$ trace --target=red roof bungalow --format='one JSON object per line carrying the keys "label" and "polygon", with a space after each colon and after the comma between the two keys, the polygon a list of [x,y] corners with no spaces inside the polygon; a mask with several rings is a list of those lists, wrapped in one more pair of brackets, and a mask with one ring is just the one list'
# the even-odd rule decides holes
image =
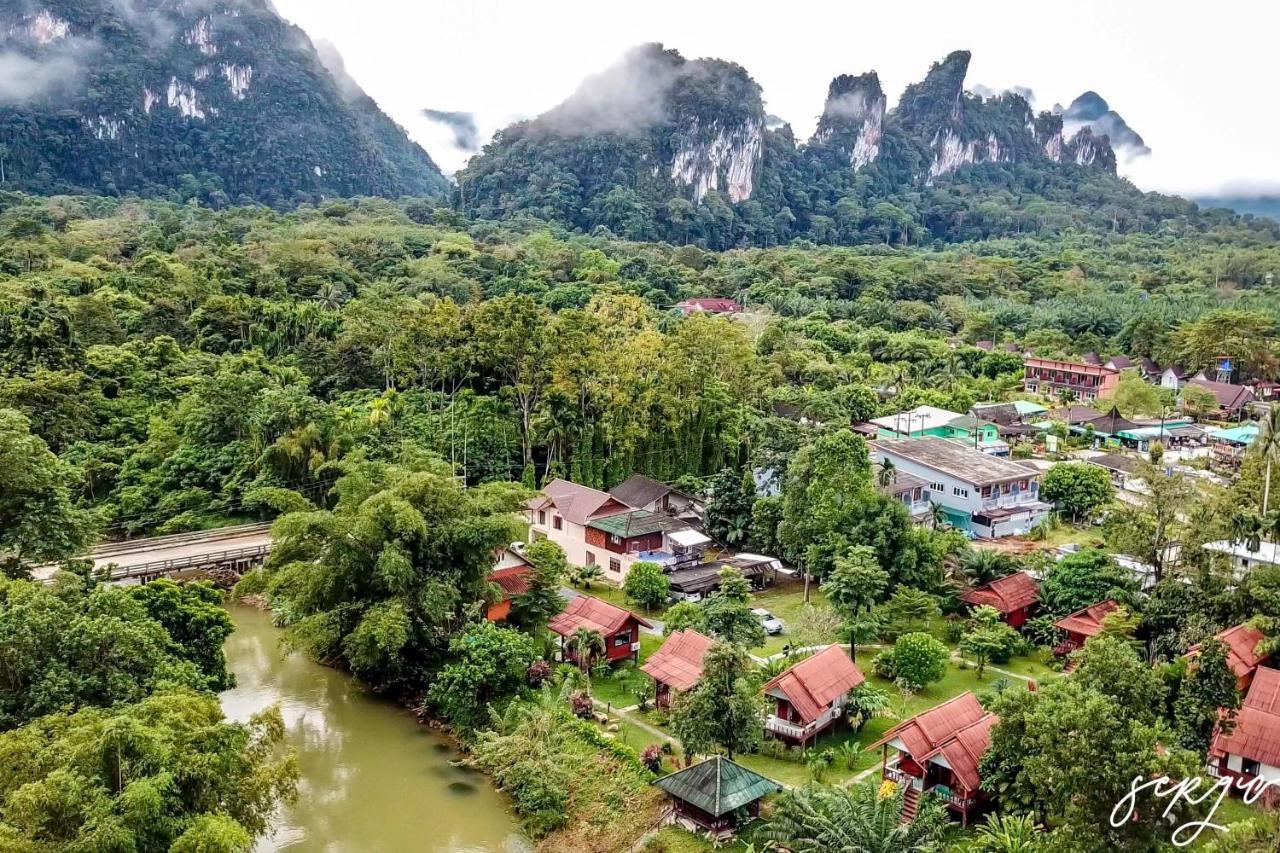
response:
{"label": "red roof bungalow", "polygon": [[599,632],[605,640],[605,658],[610,662],[626,658],[638,659],[640,627],[653,627],[649,622],[624,609],[588,595],[580,595],[570,601],[561,613],[551,619],[548,628],[560,636],[562,653],[566,659],[575,660],[574,654],[564,648],[564,640],[582,628]]}
{"label": "red roof bungalow", "polygon": [[960,599],[971,607],[990,606],[1000,612],[1005,622],[1015,628],[1022,627],[1038,603],[1038,586],[1028,573],[1020,571],[962,593]]}
{"label": "red roof bungalow", "polygon": [[1115,600],[1110,599],[1082,609],[1055,622],[1055,626],[1066,633],[1066,638],[1055,649],[1055,654],[1066,655],[1082,647],[1088,639],[1100,633],[1103,620],[1120,605]]}
{"label": "red roof bungalow", "polygon": [[510,614],[513,599],[529,591],[529,578],[532,573],[532,567],[526,564],[512,566],[496,569],[488,576],[488,580],[500,587],[501,599],[489,605],[485,615],[488,621],[495,622],[507,619]]}
{"label": "red roof bungalow", "polygon": [[819,733],[834,724],[842,716],[848,692],[865,681],[865,676],[840,645],[833,645],[789,668],[766,683],[762,689],[765,695],[776,701],[775,713],[766,717],[765,730],[776,736],[797,741],[803,746]]}
{"label": "red roof bungalow", "polygon": [[658,650],[647,659],[640,669],[655,680],[655,704],[659,707],[669,707],[674,693],[684,692],[696,685],[702,674],[703,659],[713,643],[711,639],[693,629],[673,632]]}
{"label": "red roof bungalow", "polygon": [[675,307],[684,315],[702,312],[717,314],[732,314],[741,313],[745,310],[742,305],[731,299],[723,298],[691,298],[678,303]]}
{"label": "red roof bungalow", "polygon": [[[1256,670],[1269,658],[1256,652],[1259,644],[1266,637],[1263,633],[1245,624],[1241,624],[1217,633],[1214,638],[1226,645],[1227,655],[1227,663],[1237,677],[1237,688],[1242,691],[1249,689]],[[1200,652],[1200,643],[1188,650],[1186,657],[1193,658]]]}
{"label": "red roof bungalow", "polygon": [[[882,777],[905,787],[904,818],[914,819],[921,793],[933,790],[943,797],[949,809],[959,814],[964,826],[987,799],[987,794],[980,788],[979,763],[990,744],[990,731],[999,718],[983,709],[973,693],[966,692],[895,726],[867,750],[882,748]],[[890,761],[887,754],[889,748],[897,749],[897,755]]]}
{"label": "red roof bungalow", "polygon": [[1210,748],[1208,771],[1219,778],[1226,776],[1238,780],[1232,788],[1242,787],[1260,777],[1266,781],[1280,784],[1280,671],[1266,667],[1258,667],[1248,692],[1229,733],[1216,732]]}

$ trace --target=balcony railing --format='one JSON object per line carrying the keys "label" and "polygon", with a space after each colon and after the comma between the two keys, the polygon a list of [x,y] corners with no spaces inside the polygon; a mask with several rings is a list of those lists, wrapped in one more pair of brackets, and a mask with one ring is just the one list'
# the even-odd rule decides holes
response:
{"label": "balcony railing", "polygon": [[822,729],[842,715],[842,708],[834,708],[829,709],[813,721],[805,726],[800,726],[780,718],[775,715],[767,715],[765,722],[766,730],[795,739],[806,739]]}
{"label": "balcony railing", "polygon": [[1038,503],[1038,492],[1032,491],[1025,491],[1015,495],[1002,495],[997,498],[983,499],[982,510],[991,510],[1016,507]]}
{"label": "balcony railing", "polygon": [[924,780],[903,771],[899,766],[900,756],[893,758],[883,769],[883,778],[902,786],[910,786],[926,792],[932,791],[940,796],[948,805],[961,811],[967,811],[974,805],[975,799],[957,794],[947,785],[935,783],[926,786]]}

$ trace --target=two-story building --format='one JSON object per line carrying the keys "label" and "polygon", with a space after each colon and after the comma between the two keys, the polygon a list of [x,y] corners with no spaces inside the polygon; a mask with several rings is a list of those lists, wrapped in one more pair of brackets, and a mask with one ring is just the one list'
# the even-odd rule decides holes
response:
{"label": "two-story building", "polygon": [[774,736],[795,742],[804,747],[821,732],[835,724],[843,715],[849,692],[865,681],[865,676],[840,645],[832,645],[789,668],[763,685],[761,692],[774,703],[774,712],[765,718],[765,731]]}
{"label": "two-story building", "polygon": [[914,409],[873,419],[869,423],[876,428],[876,435],[881,438],[905,438],[929,436],[959,439],[980,447],[989,446],[994,448],[1003,444],[1000,439],[997,425],[990,421],[927,405],[923,405]]}
{"label": "two-story building", "polygon": [[549,621],[548,628],[561,638],[560,646],[562,659],[577,661],[577,651],[567,646],[565,641],[581,629],[598,632],[605,641],[604,658],[610,662],[628,658],[638,660],[641,627],[652,627],[651,623],[625,609],[588,595],[579,595],[569,601],[564,610]]}
{"label": "two-story building", "polygon": [[661,513],[692,521],[703,518],[705,514],[705,504],[701,499],[640,473],[634,473],[621,483],[608,490],[611,496],[630,507],[657,513]]}
{"label": "two-story building", "polygon": [[1029,356],[1024,359],[1024,389],[1028,392],[1054,397],[1066,392],[1083,401],[1091,401],[1112,395],[1119,382],[1120,371],[1101,364],[1091,364]]}
{"label": "two-story building", "polygon": [[1216,777],[1234,779],[1233,789],[1238,791],[1257,779],[1280,785],[1280,670],[1260,666],[1229,731],[1219,730],[1215,732],[1209,751],[1208,773]]}
{"label": "two-story building", "polygon": [[689,522],[665,513],[632,507],[614,495],[556,478],[544,487],[541,494],[525,504],[531,539],[548,538],[562,547],[570,565],[599,565],[610,583],[621,584],[633,564],[640,561],[656,562],[668,569],[697,564],[710,539],[694,529]]}
{"label": "two-story building", "polygon": [[[988,802],[988,794],[981,789],[980,762],[991,741],[991,731],[999,718],[985,710],[972,692],[966,692],[894,726],[879,740],[869,746],[867,750],[882,749],[882,778],[905,787],[904,819],[914,819],[923,792],[933,791],[940,795],[950,811],[958,815],[965,826]],[[887,754],[890,749],[897,751],[891,760]]]}
{"label": "two-story building", "polygon": [[996,538],[1027,533],[1047,517],[1052,507],[1038,499],[1040,472],[1007,459],[974,450],[961,443],[937,437],[922,437],[896,440],[877,440],[870,449],[877,462],[888,458],[898,470],[925,481],[928,485],[922,496],[925,501],[940,504],[949,524],[976,537]]}
{"label": "two-story building", "polygon": [[1036,582],[1026,571],[1019,571],[962,593],[959,599],[970,607],[989,606],[997,610],[1007,624],[1016,629],[1023,625],[1037,606],[1039,590]]}

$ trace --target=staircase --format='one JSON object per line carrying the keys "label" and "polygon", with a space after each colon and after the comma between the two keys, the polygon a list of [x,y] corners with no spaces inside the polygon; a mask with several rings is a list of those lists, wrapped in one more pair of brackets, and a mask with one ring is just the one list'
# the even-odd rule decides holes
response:
{"label": "staircase", "polygon": [[912,784],[905,787],[901,823],[911,823],[916,817],[918,812],[920,795],[919,791]]}

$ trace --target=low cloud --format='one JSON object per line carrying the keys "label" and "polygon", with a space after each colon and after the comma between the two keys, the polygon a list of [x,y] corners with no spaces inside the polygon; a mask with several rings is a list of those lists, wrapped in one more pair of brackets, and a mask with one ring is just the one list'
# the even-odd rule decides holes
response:
{"label": "low cloud", "polygon": [[667,96],[679,75],[685,73],[689,64],[673,51],[664,51],[661,45],[650,44],[633,49],[620,62],[601,73],[587,78],[570,98],[540,118],[539,123],[543,128],[562,135],[589,135],[603,133],[621,133],[645,129],[661,122],[667,117]]}
{"label": "low cloud", "polygon": [[423,109],[422,114],[431,121],[449,128],[452,134],[452,139],[454,147],[463,152],[473,152],[479,150],[480,144],[480,136],[474,113],[462,111],[449,111],[433,109]]}
{"label": "low cloud", "polygon": [[318,57],[321,63],[334,79],[340,94],[346,101],[352,101],[364,95],[363,90],[346,70],[344,60],[336,45],[325,39],[316,39],[313,44]]}
{"label": "low cloud", "polygon": [[1029,87],[1016,85],[1003,89],[996,89],[980,84],[976,84],[969,90],[974,94],[984,98],[992,98],[1007,94],[1019,95],[1030,105],[1035,105],[1035,92]]}

